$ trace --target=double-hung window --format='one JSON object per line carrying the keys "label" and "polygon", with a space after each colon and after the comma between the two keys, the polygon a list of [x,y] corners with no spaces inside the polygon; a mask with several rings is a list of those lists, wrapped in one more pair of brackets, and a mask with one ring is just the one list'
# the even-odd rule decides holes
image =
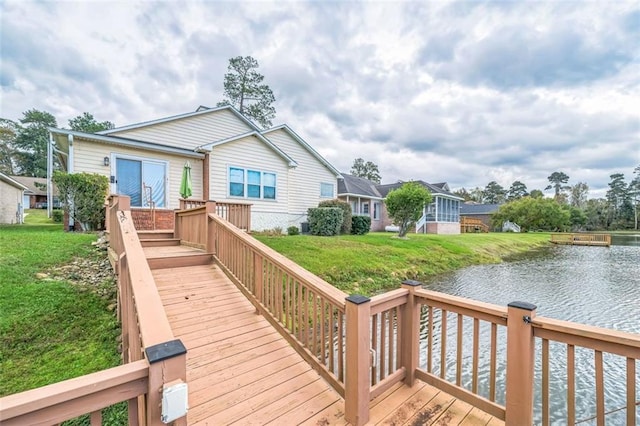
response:
{"label": "double-hung window", "polygon": [[229,167],[229,195],[233,197],[239,197],[259,199],[276,200],[276,177],[275,173],[261,171],[236,167]]}
{"label": "double-hung window", "polygon": [[376,220],[380,220],[380,216],[381,204],[380,202],[373,202],[373,219]]}
{"label": "double-hung window", "polygon": [[167,166],[166,162],[158,160],[135,158],[116,157],[116,168],[115,172],[116,186],[116,193],[129,196],[130,198],[130,205],[136,207],[148,207],[152,206],[162,208],[166,207],[166,186]]}

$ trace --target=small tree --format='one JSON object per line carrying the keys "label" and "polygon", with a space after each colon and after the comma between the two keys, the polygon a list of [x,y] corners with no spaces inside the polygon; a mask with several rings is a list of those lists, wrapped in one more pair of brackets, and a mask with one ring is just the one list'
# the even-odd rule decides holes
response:
{"label": "small tree", "polygon": [[420,219],[423,212],[424,205],[430,203],[432,198],[428,190],[418,183],[414,182],[407,182],[399,188],[388,193],[385,202],[389,216],[399,228],[399,232],[398,236],[404,238],[410,226]]}
{"label": "small tree", "polygon": [[64,172],[56,171],[53,176],[53,180],[57,187],[61,198],[64,210],[75,222],[79,223],[83,231],[98,229],[104,221],[105,217],[104,203],[108,192],[109,184],[107,177],[101,175],[85,173],[69,174]]}

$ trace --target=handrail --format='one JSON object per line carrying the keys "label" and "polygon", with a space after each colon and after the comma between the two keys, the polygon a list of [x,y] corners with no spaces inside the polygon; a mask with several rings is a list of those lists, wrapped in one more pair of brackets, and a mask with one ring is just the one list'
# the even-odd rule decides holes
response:
{"label": "handrail", "polygon": [[289,259],[257,240],[249,237],[243,232],[236,227],[225,221],[216,215],[210,213],[209,218],[219,226],[223,228],[232,234],[253,250],[265,254],[271,261],[275,263],[285,271],[300,281],[304,281],[312,285],[321,295],[340,308],[344,313],[345,299],[348,295]]}
{"label": "handrail", "polygon": [[[149,366],[145,359],[83,376],[0,398],[0,422],[5,426],[48,423],[55,424],[74,418],[89,412],[93,413],[119,402],[134,400],[135,406],[135,398],[148,392],[148,384]],[[137,417],[129,415],[130,422],[135,422]]]}
{"label": "handrail", "polygon": [[346,294],[237,228],[215,214],[208,214],[207,250],[213,253],[217,264],[254,305],[257,309],[308,363],[341,395],[345,396],[346,324]]}
{"label": "handrail", "polygon": [[486,321],[497,324],[506,325],[507,317],[507,309],[502,306],[473,300],[466,298],[428,290],[420,288],[415,291],[416,297],[422,299],[424,304],[469,316],[473,316]]}

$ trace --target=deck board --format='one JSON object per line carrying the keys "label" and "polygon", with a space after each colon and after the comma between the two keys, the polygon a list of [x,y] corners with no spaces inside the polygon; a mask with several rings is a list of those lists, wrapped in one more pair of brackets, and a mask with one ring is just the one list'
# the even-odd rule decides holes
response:
{"label": "deck board", "polygon": [[[187,420],[189,425],[223,425],[228,424],[251,425],[347,425],[344,415],[344,401],[303,359],[251,304],[216,265],[199,265],[189,267],[157,269],[152,271],[173,332],[187,347],[187,380],[189,384],[189,410]],[[387,425],[416,424],[467,424],[471,425],[504,424],[486,413],[420,381],[410,388],[399,382],[370,403],[370,424]],[[202,250],[182,246],[144,247],[145,255],[155,258],[201,254]]]}

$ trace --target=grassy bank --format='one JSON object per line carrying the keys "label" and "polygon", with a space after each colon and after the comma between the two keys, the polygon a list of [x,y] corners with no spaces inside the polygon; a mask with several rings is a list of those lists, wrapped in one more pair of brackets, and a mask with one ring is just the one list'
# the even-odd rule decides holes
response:
{"label": "grassy bank", "polygon": [[96,234],[64,233],[61,224],[54,224],[47,219],[45,211],[30,211],[26,218],[27,224],[0,226],[0,369],[0,396],[19,392],[118,365],[121,360],[116,348],[119,329],[114,313],[107,308],[113,302],[110,297],[100,295],[90,287],[77,285],[78,273],[71,269],[59,270],[60,266],[65,265],[75,259],[86,261],[106,257],[105,252],[92,247],[91,242],[96,240]]}
{"label": "grassy bank", "polygon": [[505,233],[446,235],[433,235],[411,234],[407,240],[399,239],[388,233],[372,233],[364,236],[319,237],[302,235],[298,236],[269,236],[257,235],[256,238],[347,293],[356,293],[371,295],[397,288],[403,279],[412,279],[421,280],[428,276],[445,272],[476,264],[496,263],[507,257],[528,251],[535,248],[547,245],[550,237],[548,233],[533,233],[521,234]]}

